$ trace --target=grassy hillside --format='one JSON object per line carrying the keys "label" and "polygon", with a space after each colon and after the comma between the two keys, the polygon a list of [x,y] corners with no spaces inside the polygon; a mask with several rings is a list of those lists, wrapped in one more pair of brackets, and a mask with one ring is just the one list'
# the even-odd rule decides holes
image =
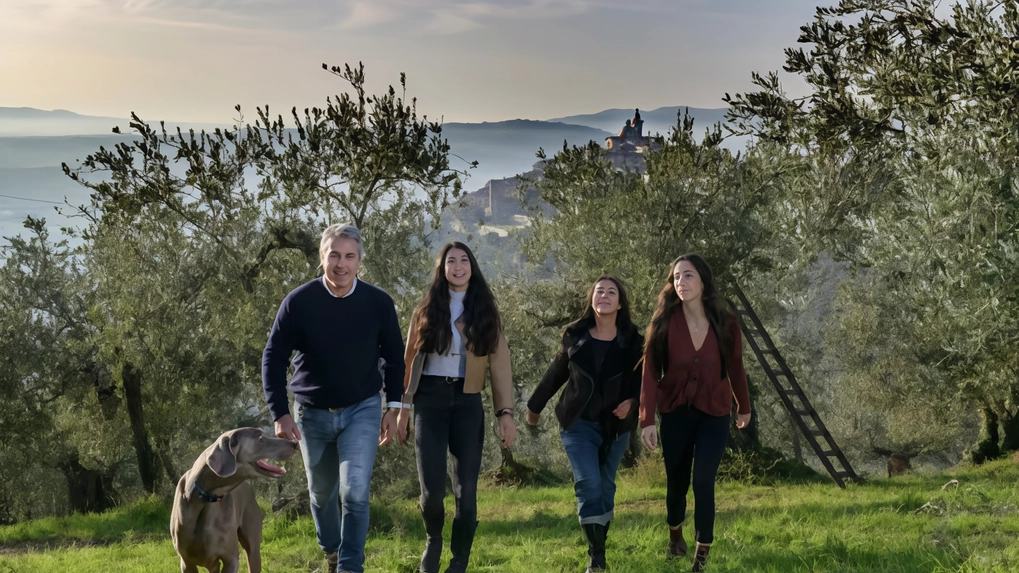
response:
{"label": "grassy hillside", "polygon": [[[1004,460],[980,467],[956,470],[946,474],[875,480],[841,490],[829,483],[752,485],[730,482],[719,486],[716,542],[711,553],[710,571],[755,572],[1004,572],[1019,569],[1019,512],[1015,506],[1019,473],[1015,461]],[[34,572],[51,571],[97,572],[112,570],[128,572],[170,572],[180,570],[167,533],[168,502],[152,499],[103,515],[46,519],[0,528],[0,571]],[[489,487],[480,492],[480,525],[470,570],[480,572],[538,572],[583,571],[586,561],[571,486],[513,489]],[[621,475],[616,512],[609,542],[609,565],[613,573],[639,573],[689,570],[689,559],[667,562],[663,478],[658,458],[649,458],[649,463]],[[415,499],[377,499],[373,504],[366,571],[410,573],[416,570],[424,535]],[[268,516],[266,520],[263,553],[266,571],[313,572],[321,563],[309,517]]]}

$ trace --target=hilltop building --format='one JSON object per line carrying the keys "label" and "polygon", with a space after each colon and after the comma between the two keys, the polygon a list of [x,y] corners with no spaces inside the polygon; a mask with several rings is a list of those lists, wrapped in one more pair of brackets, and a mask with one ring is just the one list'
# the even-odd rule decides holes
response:
{"label": "hilltop building", "polygon": [[643,130],[643,121],[637,108],[632,119],[627,119],[623,127],[617,135],[607,137],[605,142],[606,150],[606,156],[616,169],[643,173],[645,169],[644,154],[647,150],[652,149],[655,144],[650,136],[644,135]]}
{"label": "hilltop building", "polygon": [[610,150],[621,151],[625,151],[629,150],[641,152],[650,145],[650,137],[643,134],[643,122],[637,107],[634,117],[626,120],[624,126],[616,136],[610,136],[606,138],[606,148]]}

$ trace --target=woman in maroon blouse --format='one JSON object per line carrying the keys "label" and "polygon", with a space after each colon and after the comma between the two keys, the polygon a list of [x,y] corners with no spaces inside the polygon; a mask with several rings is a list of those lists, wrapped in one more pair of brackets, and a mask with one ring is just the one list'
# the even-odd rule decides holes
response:
{"label": "woman in maroon blouse", "polygon": [[669,282],[659,294],[657,307],[647,330],[640,404],[641,441],[651,450],[657,447],[658,437],[654,426],[656,407],[660,417],[663,454],[667,477],[667,522],[670,528],[669,553],[673,556],[686,555],[688,547],[680,529],[686,515],[686,496],[692,480],[695,504],[694,517],[696,549],[692,571],[703,571],[713,537],[715,509],[714,486],[718,468],[726,445],[734,396],[737,407],[737,428],[748,426],[751,411],[742,354],[741,334],[737,318],[721,296],[709,266],[699,255],[690,254],[679,257],[672,265]]}

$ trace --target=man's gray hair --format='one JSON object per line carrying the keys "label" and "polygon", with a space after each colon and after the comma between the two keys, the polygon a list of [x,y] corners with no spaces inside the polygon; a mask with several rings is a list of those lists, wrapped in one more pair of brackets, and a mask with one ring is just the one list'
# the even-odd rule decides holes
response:
{"label": "man's gray hair", "polygon": [[333,240],[337,238],[341,238],[352,239],[357,243],[359,259],[364,259],[364,249],[360,231],[357,227],[347,224],[333,224],[326,228],[323,233],[320,243],[320,256],[324,255],[328,250]]}

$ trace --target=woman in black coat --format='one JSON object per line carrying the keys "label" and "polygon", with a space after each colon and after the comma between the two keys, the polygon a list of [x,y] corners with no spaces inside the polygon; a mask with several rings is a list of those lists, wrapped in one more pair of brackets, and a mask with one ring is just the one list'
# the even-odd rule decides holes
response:
{"label": "woman in black coat", "polygon": [[603,571],[606,567],[605,544],[609,524],[613,517],[616,471],[629,442],[629,433],[636,428],[641,376],[638,366],[642,355],[643,338],[630,318],[629,300],[619,279],[606,275],[598,279],[588,294],[588,306],[581,318],[566,327],[560,351],[534,391],[527,405],[527,422],[532,425],[538,424],[540,413],[555,393],[565,385],[555,409],[561,428],[560,435],[574,474],[579,519],[588,541],[589,572]]}

